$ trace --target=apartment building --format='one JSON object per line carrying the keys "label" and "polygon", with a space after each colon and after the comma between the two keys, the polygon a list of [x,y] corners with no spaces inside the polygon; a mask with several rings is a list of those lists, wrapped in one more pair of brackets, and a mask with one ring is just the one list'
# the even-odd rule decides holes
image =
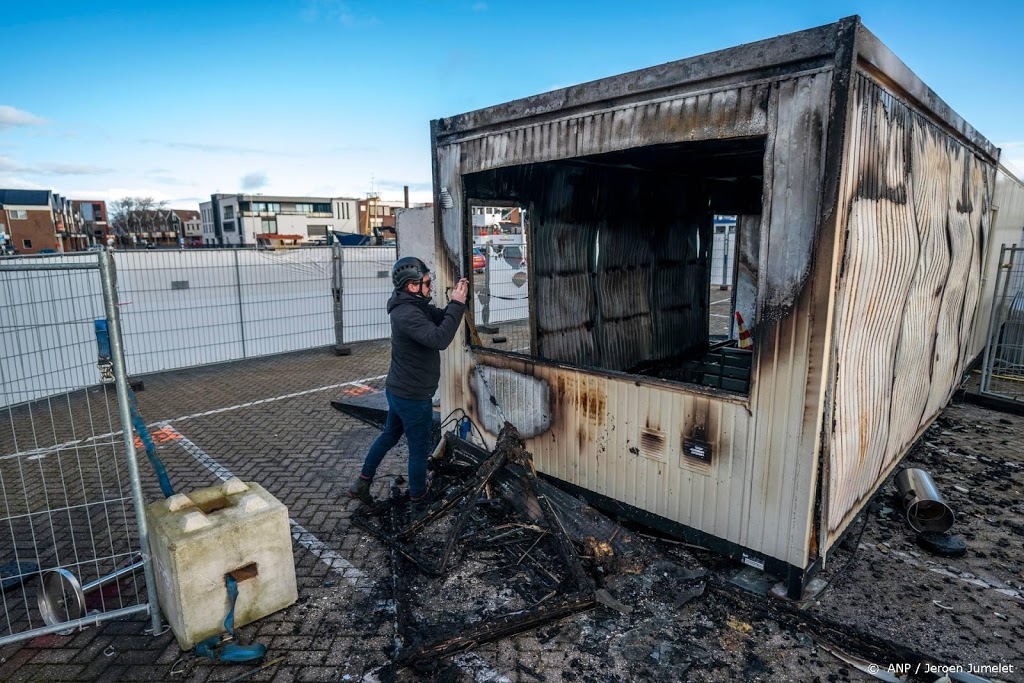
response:
{"label": "apartment building", "polygon": [[292,197],[268,195],[228,194],[214,194],[209,201],[200,204],[200,230],[203,244],[222,246],[254,246],[257,242],[256,236],[263,234],[299,235],[305,243],[326,242],[329,232],[358,232],[358,199],[339,197]]}
{"label": "apartment building", "polygon": [[0,189],[0,252],[7,253],[32,254],[62,251],[65,247],[62,234],[66,234],[69,229],[74,229],[76,223],[71,203],[49,190]]}
{"label": "apartment building", "polygon": [[102,200],[86,199],[72,200],[72,209],[81,216],[83,232],[90,238],[90,243],[104,243],[110,229],[108,219],[106,202]]}

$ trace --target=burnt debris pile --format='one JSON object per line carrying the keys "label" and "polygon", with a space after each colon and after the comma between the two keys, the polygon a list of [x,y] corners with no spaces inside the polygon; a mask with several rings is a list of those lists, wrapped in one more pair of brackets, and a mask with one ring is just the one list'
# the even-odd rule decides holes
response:
{"label": "burnt debris pile", "polygon": [[436,671],[447,658],[486,643],[549,625],[602,604],[625,614],[631,608],[617,600],[608,589],[608,579],[622,573],[636,574],[649,564],[652,551],[636,537],[576,499],[537,477],[530,454],[513,426],[507,423],[490,453],[449,433],[440,455],[431,461],[432,480],[427,510],[414,515],[406,498],[393,482],[391,498],[371,508],[363,507],[353,515],[353,522],[379,539],[390,549],[393,599],[398,635],[392,658],[392,670],[402,667]]}

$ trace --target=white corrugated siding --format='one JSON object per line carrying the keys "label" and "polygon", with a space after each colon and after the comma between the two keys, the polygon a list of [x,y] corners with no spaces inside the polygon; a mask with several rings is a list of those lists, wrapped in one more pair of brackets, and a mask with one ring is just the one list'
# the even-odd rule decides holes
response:
{"label": "white corrugated siding", "polygon": [[921,432],[946,404],[972,355],[969,350],[979,302],[982,241],[987,234],[994,168],[866,76],[857,73],[852,94],[853,106],[840,205],[847,212],[838,223],[846,228],[845,261],[836,303],[834,358],[833,428],[829,436],[827,545],[831,545]]}
{"label": "white corrugated siding", "polygon": [[[460,173],[663,143],[737,136],[767,135],[765,194],[760,263],[759,308],[767,314],[760,321],[754,383],[749,401],[711,396],[698,390],[594,373],[483,354],[485,363],[548,381],[552,403],[546,429],[528,443],[542,472],[800,567],[806,566],[811,539],[820,415],[819,411],[828,288],[812,284],[812,262],[831,264],[831,258],[816,258],[820,187],[831,92],[831,71],[819,70],[779,81],[678,97],[495,132],[438,147],[438,185],[452,193],[454,207],[442,210],[440,233],[449,262],[440,275],[449,281],[457,274],[464,242]],[[466,348],[456,343],[445,353],[441,401],[445,412],[463,406],[476,416],[478,400],[472,393],[472,362]],[[503,382],[497,398],[510,422],[537,420],[538,407],[520,399],[510,382]],[[709,467],[684,461],[682,438],[702,433],[714,450],[714,463]]]}

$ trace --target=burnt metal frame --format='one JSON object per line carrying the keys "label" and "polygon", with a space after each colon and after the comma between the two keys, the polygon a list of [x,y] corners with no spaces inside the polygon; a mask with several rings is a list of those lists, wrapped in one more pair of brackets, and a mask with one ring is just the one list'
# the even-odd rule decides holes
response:
{"label": "burnt metal frame", "polygon": [[[845,135],[852,108],[853,73],[865,73],[992,164],[998,160],[998,150],[946,104],[853,15],[830,24],[566,88],[431,122],[431,150],[433,157],[435,207],[439,206],[439,148],[529,121],[548,121],[563,112],[634,103],[685,88],[731,85],[790,74],[801,68],[829,67],[833,70],[832,101],[827,126],[818,226],[819,240],[811,256],[814,269],[835,265],[833,273],[815,286],[831,288],[842,276],[843,260],[833,262],[833,253],[843,253],[846,236],[838,223],[840,184],[847,152]],[[800,583],[822,565],[827,551],[828,449],[826,439],[831,418],[827,407],[833,405],[834,373],[831,339],[820,339],[815,346],[826,365],[825,393],[821,400],[821,437],[814,454],[816,474],[807,568],[800,568],[775,560],[765,562],[789,575],[791,592],[797,581],[791,577],[801,574]],[[738,396],[644,378],[642,383],[743,404],[749,410],[751,400],[737,401]],[[637,380],[625,374],[546,362],[549,366],[607,377]],[[706,536],[710,544],[739,549],[738,545],[690,529],[688,537]],[[687,527],[638,510],[661,526]],[[497,361],[507,354],[487,350]],[[435,209],[436,225],[442,225],[440,209]],[[594,499],[600,495],[572,487]],[[812,312],[815,317],[826,314],[820,307]],[[606,498],[614,506],[623,505]]]}
{"label": "burnt metal frame", "polygon": [[[399,569],[403,558],[412,562],[430,575],[443,575],[454,548],[484,486],[504,467],[511,464],[504,453],[498,448],[481,461],[474,479],[422,518],[400,528],[401,512],[396,486],[392,483],[390,500],[374,511],[379,514],[387,514],[388,530],[370,521],[363,507],[353,515],[353,522],[383,540],[391,550],[392,572]],[[537,476],[527,471],[522,481],[526,493],[539,501],[544,523],[553,537],[556,552],[568,574],[567,582],[571,583],[575,591],[563,593],[561,602],[547,607],[535,606],[478,624],[458,634],[441,637],[411,649],[400,649],[386,668],[392,675],[396,667],[422,665],[439,658],[456,654],[481,644],[527,631],[589,609],[596,607],[595,585],[584,569],[546,496],[538,495],[533,483]],[[458,503],[463,500],[464,508],[449,535],[448,543],[439,562],[431,563],[408,550],[401,541],[409,539]],[[397,635],[404,645],[411,640],[407,616],[397,603]],[[471,457],[479,457],[483,451],[451,434],[445,434],[449,447],[464,444],[464,452]],[[398,604],[406,589],[404,579],[396,576],[393,582],[393,594]]]}
{"label": "burnt metal frame", "polygon": [[[496,356],[528,360],[532,364],[625,379],[644,385],[680,390],[686,393],[723,399],[742,404],[749,410],[756,375],[757,357],[753,358],[746,393],[740,393],[690,382],[676,381],[603,368],[577,365],[535,355],[537,347],[536,274],[528,265],[529,297],[530,353],[519,353],[475,343],[480,337],[474,337],[472,329],[466,329],[466,343],[478,354],[495,354]],[[466,197],[464,203],[462,231],[463,254],[461,266],[464,270],[471,266],[472,240],[472,231],[470,207],[475,204],[486,204],[496,206],[519,206],[528,205],[528,218],[532,221],[535,214],[535,202],[517,202],[510,200],[493,200]],[[526,239],[527,263],[535,263],[534,254],[536,239]],[[732,307],[735,311],[737,256],[734,260],[732,295]],[[581,159],[579,156],[554,161],[569,161]],[[738,256],[740,238],[737,232],[736,251]],[[435,222],[441,218],[435,212]],[[698,144],[707,140],[692,141]],[[473,311],[468,311],[467,315],[473,315]],[[705,321],[705,329],[710,323]],[[524,236],[527,229],[524,225]],[[710,266],[708,270],[710,281]]]}
{"label": "burnt metal frame", "polygon": [[[525,354],[488,347],[473,342],[479,340],[479,335],[475,340],[471,329],[466,329],[466,343],[476,350],[490,351],[515,356],[524,356],[528,358],[535,358],[534,354],[537,347],[535,304],[533,271],[528,265],[533,262],[532,239],[527,239],[527,231],[535,209],[533,201],[525,202],[502,199],[483,199],[466,196],[464,200],[462,229],[463,235],[463,255],[461,267],[464,273],[472,273],[473,230],[471,209],[474,205],[516,208],[526,207],[526,221],[522,227],[526,248],[524,252],[527,262],[527,275],[529,279],[528,312],[528,320],[530,332],[530,353]],[[471,277],[470,296],[467,301],[467,315],[474,316],[474,326],[478,329],[483,326],[475,318],[475,308],[470,306],[475,290]]]}

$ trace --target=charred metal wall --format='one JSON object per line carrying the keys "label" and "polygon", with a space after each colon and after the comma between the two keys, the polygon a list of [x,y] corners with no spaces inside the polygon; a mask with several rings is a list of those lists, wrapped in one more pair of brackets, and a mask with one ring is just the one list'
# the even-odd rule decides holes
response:
{"label": "charred metal wall", "polygon": [[979,308],[981,274],[996,168],[967,144],[915,110],[864,73],[855,74],[841,200],[846,238],[834,318],[834,372],[829,439],[827,498],[827,545],[832,544],[922,431],[945,406],[972,356],[972,340]]}
{"label": "charred metal wall", "polygon": [[706,189],[691,177],[566,160],[510,167],[465,176],[465,193],[471,198],[512,200],[531,207],[530,268],[534,295],[536,355],[542,358],[586,367],[625,371],[642,362],[690,353],[706,345],[709,300],[708,275],[712,220]]}
{"label": "charred metal wall", "polygon": [[[648,101],[603,104],[570,111],[553,110],[482,129],[466,128],[464,120],[434,122],[439,253],[445,254],[440,278],[450,284],[463,267],[467,232],[466,199],[484,190],[473,174],[657,145],[707,140],[764,138],[760,226],[747,225],[760,243],[745,252],[758,322],[751,396],[726,395],[710,388],[669,384],[637,376],[589,370],[558,362],[476,351],[506,418],[535,428],[528,443],[542,472],[792,565],[805,567],[814,545],[812,526],[822,405],[824,353],[833,250],[831,237],[818,230],[833,89],[833,70],[817,56],[813,67],[744,77],[742,82],[710,87],[702,82],[660,91]],[[623,280],[616,292],[569,284],[589,277],[586,263],[534,250],[536,278],[559,271],[560,288],[537,286],[538,324],[545,333],[544,350],[580,349],[626,368],[641,352],[661,353],[669,335],[644,334],[641,329],[658,329],[657,310],[668,311],[681,302],[636,299],[641,291],[688,291],[680,269],[640,267],[652,258],[673,262],[700,256],[691,236],[696,214],[688,203],[670,203],[676,212],[669,242],[627,239],[627,233],[553,219],[542,228],[554,243],[593,242],[599,231],[601,252],[612,251]],[[493,434],[500,425],[466,347],[455,344],[444,355],[442,410],[464,407]],[[555,191],[586,190],[582,196],[565,195],[566,206],[548,205],[549,216],[563,216],[588,205],[612,207],[629,193],[615,182],[574,186],[572,164],[564,164]],[[608,342],[539,319],[545,306],[584,328],[588,311],[601,310]],[[683,442],[705,442],[713,452],[710,464],[685,455]],[[688,326],[681,309],[679,320],[664,315],[665,330]],[[537,381],[546,386],[549,403],[539,406]],[[486,121],[492,116],[488,111],[466,115],[465,121]],[[488,183],[495,194],[511,191],[511,183]]]}

